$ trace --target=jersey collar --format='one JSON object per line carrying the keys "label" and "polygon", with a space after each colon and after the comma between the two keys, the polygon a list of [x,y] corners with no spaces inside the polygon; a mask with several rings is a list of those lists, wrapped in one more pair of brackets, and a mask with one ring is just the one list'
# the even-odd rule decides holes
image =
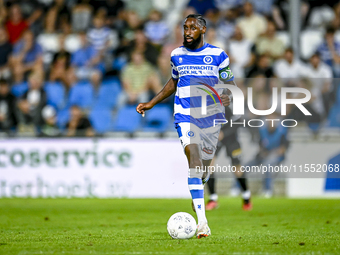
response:
{"label": "jersey collar", "polygon": [[185,47],[185,49],[191,52],[198,52],[204,50],[208,45],[209,44],[205,42],[203,46],[199,48],[192,50],[188,48]]}

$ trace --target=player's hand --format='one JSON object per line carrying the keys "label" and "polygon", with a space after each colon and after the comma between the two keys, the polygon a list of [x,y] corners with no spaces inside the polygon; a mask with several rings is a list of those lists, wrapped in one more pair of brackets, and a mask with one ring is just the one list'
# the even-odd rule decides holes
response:
{"label": "player's hand", "polygon": [[141,103],[136,107],[136,111],[141,114],[144,115],[145,111],[151,109],[153,107],[150,103],[150,102],[146,103]]}
{"label": "player's hand", "polygon": [[220,97],[222,102],[225,107],[230,105],[230,99],[228,95],[224,94],[223,93]]}

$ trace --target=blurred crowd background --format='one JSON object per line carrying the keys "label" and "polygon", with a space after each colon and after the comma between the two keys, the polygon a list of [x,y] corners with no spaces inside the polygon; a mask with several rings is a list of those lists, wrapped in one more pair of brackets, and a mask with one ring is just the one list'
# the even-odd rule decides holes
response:
{"label": "blurred crowd background", "polygon": [[299,50],[293,49],[290,44],[289,21],[290,12],[288,0],[161,0],[0,0],[0,132],[6,136],[98,136],[118,131],[132,134],[137,131],[152,131],[158,134],[174,130],[172,125],[173,97],[166,100],[142,117],[134,111],[136,104],[148,100],[159,91],[171,76],[170,63],[170,52],[183,44],[182,24],[184,17],[191,13],[201,13],[207,21],[206,42],[223,48],[230,57],[231,69],[240,88],[253,87],[254,105],[256,109],[269,109],[271,105],[271,88],[275,86],[297,86],[309,89],[313,97],[307,105],[309,111],[314,115],[306,117],[297,109],[291,108],[287,116],[307,125],[314,133],[324,126],[340,128],[340,94],[337,81],[340,75],[340,1],[302,0],[300,6],[301,33]]}

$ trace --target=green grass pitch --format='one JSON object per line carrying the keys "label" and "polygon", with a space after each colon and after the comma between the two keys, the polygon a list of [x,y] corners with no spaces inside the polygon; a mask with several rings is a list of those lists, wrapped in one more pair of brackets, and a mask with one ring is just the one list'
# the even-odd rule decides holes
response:
{"label": "green grass pitch", "polygon": [[318,254],[340,254],[340,200],[292,200],[280,198],[270,199],[253,198],[254,208],[252,212],[245,212],[241,210],[241,200],[236,198],[221,198],[219,209],[207,213],[212,236],[202,239],[177,240],[171,239],[167,233],[166,224],[169,217],[175,212],[184,211],[194,214],[191,210],[191,201],[186,199],[43,199],[0,199],[0,254],[225,254],[229,253],[242,254],[285,254],[289,253]]}

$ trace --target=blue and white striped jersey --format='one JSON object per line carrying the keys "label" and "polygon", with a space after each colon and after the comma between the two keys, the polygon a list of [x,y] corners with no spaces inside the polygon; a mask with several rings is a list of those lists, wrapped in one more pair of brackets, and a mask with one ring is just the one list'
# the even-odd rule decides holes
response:
{"label": "blue and white striped jersey", "polygon": [[[224,81],[232,81],[234,78],[229,66],[229,57],[222,49],[206,43],[201,48],[193,50],[188,49],[182,46],[172,51],[171,56],[172,78],[178,80],[177,89],[175,96],[174,109],[174,119],[175,124],[183,122],[189,122],[201,128],[208,128],[214,125],[214,119],[225,119],[224,114],[224,109],[218,95],[222,90],[216,91],[214,88],[215,84],[218,84],[220,80]],[[203,115],[201,110],[202,104],[202,95],[206,96],[207,113]]]}

